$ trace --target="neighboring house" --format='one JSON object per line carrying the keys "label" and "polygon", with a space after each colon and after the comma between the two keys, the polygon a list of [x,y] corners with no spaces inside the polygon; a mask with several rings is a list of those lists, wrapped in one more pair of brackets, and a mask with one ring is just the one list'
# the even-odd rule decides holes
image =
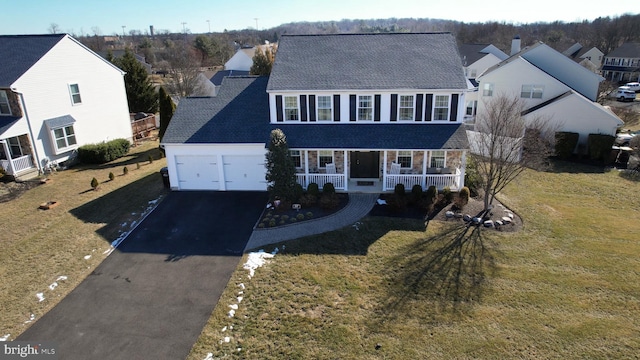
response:
{"label": "neighboring house", "polygon": [[281,36],[277,56],[270,77],[226,77],[216,98],[188,98],[181,101],[161,143],[166,152],[171,188],[175,190],[267,190],[265,156],[271,130],[278,128],[284,131],[297,171],[297,181],[305,187],[316,182],[320,187],[331,182],[338,191],[393,191],[397,184],[403,184],[408,191],[413,186],[459,189],[463,186],[468,145],[463,119],[467,84],[454,37],[449,33],[394,33],[388,34],[288,35]]}
{"label": "neighboring house", "polygon": [[273,52],[274,44],[266,44],[253,47],[242,47],[236,51],[236,52],[224,65],[224,70],[249,71],[253,64],[253,58],[257,49],[259,49],[264,52],[268,49]]}
{"label": "neighboring house", "polygon": [[549,121],[553,130],[576,132],[580,134],[580,144],[585,145],[588,135],[592,133],[614,135],[616,131],[623,123],[616,115],[596,102],[599,83],[604,79],[543,43],[537,43],[519,52],[489,69],[479,76],[479,93],[478,116],[484,112],[487,104],[493,97],[503,95],[518,96],[524,101],[526,108],[523,115],[530,120],[537,118]]}
{"label": "neighboring house", "polygon": [[0,36],[0,163],[9,175],[19,178],[39,173],[49,162],[61,163],[68,160],[80,145],[122,138],[131,140],[132,132],[124,83],[124,72],[117,68],[70,36],[65,34],[49,35],[28,35]]}
{"label": "neighboring house", "polygon": [[237,70],[221,70],[217,72],[211,77],[210,76],[209,82],[213,87],[213,96],[217,95],[219,91],[223,81],[225,77],[240,76],[245,76],[249,75],[249,71]]}
{"label": "neighboring house", "polygon": [[[135,53],[133,54],[138,62],[144,67],[147,72],[147,74],[151,74],[152,72],[152,65],[146,62],[146,60],[145,56],[138,54]],[[103,58],[107,59],[108,57],[109,51],[114,58],[119,58],[123,56],[125,54],[126,50],[106,50],[108,51],[103,51],[99,53]]]}
{"label": "neighboring house", "polygon": [[463,65],[465,74],[469,82],[470,92],[466,94],[465,121],[472,122],[476,114],[478,95],[478,84],[475,78],[487,69],[508,58],[508,55],[503,52],[493,45],[489,44],[464,44],[459,46],[459,50]]}
{"label": "neighboring house", "polygon": [[607,80],[616,81],[621,83],[630,82],[636,82],[640,81],[640,43],[623,43],[623,44],[604,57],[604,63],[602,67],[602,74]]}
{"label": "neighboring house", "polygon": [[595,47],[589,49],[584,47],[580,43],[576,43],[561,53],[570,58],[584,67],[595,73],[599,73],[603,61],[604,55],[600,50]]}

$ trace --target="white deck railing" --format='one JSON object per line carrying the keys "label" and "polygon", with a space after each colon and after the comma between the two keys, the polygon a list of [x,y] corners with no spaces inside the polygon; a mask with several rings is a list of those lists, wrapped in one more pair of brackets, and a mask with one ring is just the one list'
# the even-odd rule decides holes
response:
{"label": "white deck railing", "polygon": [[[30,155],[25,155],[23,156],[9,160],[0,160],[0,166],[2,166],[9,175],[16,175],[25,170],[35,168]],[[11,161],[11,166],[9,165]]]}
{"label": "white deck railing", "polygon": [[297,183],[301,184],[305,190],[310,183],[316,183],[321,190],[325,183],[332,183],[336,190],[345,190],[345,178],[344,174],[315,174],[296,174]]}
{"label": "white deck railing", "polygon": [[420,185],[425,190],[434,185],[439,190],[449,187],[453,191],[460,191],[460,171],[457,169],[455,174],[424,174],[426,175],[418,174],[387,174],[384,183],[383,191],[394,191],[396,184],[403,184],[407,192],[415,185]]}

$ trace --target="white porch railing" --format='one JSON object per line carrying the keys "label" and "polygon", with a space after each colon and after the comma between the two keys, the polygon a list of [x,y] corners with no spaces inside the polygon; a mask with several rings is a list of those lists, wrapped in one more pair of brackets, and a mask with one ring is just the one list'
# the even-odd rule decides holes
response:
{"label": "white porch railing", "polygon": [[461,173],[457,168],[456,173],[452,174],[387,174],[384,183],[384,187],[383,191],[394,191],[396,184],[403,184],[407,192],[415,185],[420,185],[425,190],[434,185],[438,190],[442,190],[443,188],[448,187],[453,191],[460,191],[460,179]]}
{"label": "white porch railing", "polygon": [[[35,168],[30,155],[26,155],[14,159],[8,160],[0,160],[0,164],[5,170],[9,175],[16,175],[25,170]],[[11,166],[9,165],[11,161]]]}
{"label": "white porch railing", "polygon": [[322,189],[323,185],[327,183],[332,183],[336,190],[345,190],[345,178],[344,174],[319,174],[316,173],[312,174],[296,174],[297,183],[301,184],[305,190],[310,183],[314,183],[318,184],[319,188]]}

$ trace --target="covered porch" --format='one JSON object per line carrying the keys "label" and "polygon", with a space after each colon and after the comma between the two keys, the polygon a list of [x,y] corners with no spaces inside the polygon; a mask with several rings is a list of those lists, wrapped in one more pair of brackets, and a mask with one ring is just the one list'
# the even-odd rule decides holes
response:
{"label": "covered porch", "polygon": [[10,176],[17,179],[28,174],[37,173],[38,171],[33,159],[33,151],[27,134],[3,139],[0,139],[0,164],[6,175]]}
{"label": "covered porch", "polygon": [[419,185],[424,190],[434,185],[439,190],[449,187],[453,191],[459,191],[464,185],[464,171],[466,160],[466,150],[357,150],[335,149],[291,149],[291,155],[297,170],[297,182],[305,188],[311,183],[316,183],[321,188],[327,183],[331,183],[337,191],[352,192],[392,192],[397,184],[403,184],[407,192],[414,186]]}

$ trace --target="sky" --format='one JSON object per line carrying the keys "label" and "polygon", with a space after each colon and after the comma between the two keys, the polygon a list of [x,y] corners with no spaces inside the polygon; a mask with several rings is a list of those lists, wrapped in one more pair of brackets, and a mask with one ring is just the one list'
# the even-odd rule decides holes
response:
{"label": "sky", "polygon": [[53,23],[57,24],[60,31],[79,35],[109,35],[127,33],[132,30],[148,32],[150,24],[158,31],[201,33],[252,28],[267,29],[286,23],[305,21],[326,21],[346,19],[414,18],[425,18],[455,20],[469,23],[495,21],[518,24],[556,21],[571,22],[595,19],[601,17],[640,13],[640,1],[629,0],[609,5],[601,0],[543,0],[529,1],[495,0],[269,0],[93,0],[0,0],[0,35],[17,34],[47,34]]}

